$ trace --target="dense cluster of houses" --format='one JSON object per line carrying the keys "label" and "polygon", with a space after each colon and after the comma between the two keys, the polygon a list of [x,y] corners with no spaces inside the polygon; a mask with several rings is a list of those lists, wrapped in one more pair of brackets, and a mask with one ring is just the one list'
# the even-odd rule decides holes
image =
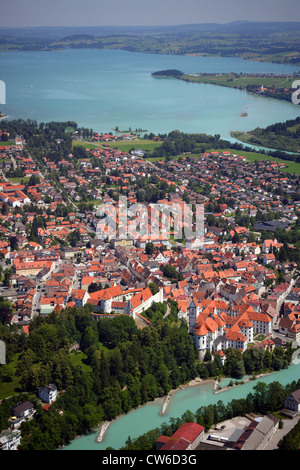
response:
{"label": "dense cluster of houses", "polygon": [[[167,302],[171,299],[177,302],[178,310],[178,318],[183,319],[188,323],[190,332],[201,357],[208,351],[223,351],[230,347],[244,351],[253,341],[255,334],[261,334],[269,338],[275,325],[279,325],[280,330],[290,340],[298,339],[300,335],[300,309],[299,305],[300,287],[292,277],[274,287],[268,292],[264,282],[268,280],[275,281],[276,275],[270,268],[250,255],[254,247],[264,250],[263,246],[239,243],[239,248],[244,250],[246,254],[243,258],[232,256],[237,246],[231,243],[224,243],[217,248],[209,246],[197,251],[184,248],[163,250],[156,248],[152,254],[146,254],[144,249],[132,244],[128,246],[121,245],[111,248],[103,240],[93,239],[90,247],[79,250],[82,255],[80,263],[75,262],[76,250],[72,251],[73,255],[66,260],[64,251],[55,246],[52,250],[34,249],[11,253],[13,269],[12,284],[19,290],[14,304],[15,313],[10,321],[28,323],[33,313],[35,299],[38,299],[37,311],[41,316],[69,307],[82,307],[89,303],[92,307],[92,314],[97,320],[101,315],[128,314],[134,317],[143,317],[143,313],[155,302]],[[166,277],[163,271],[163,266],[174,266],[181,275],[183,280],[175,281]],[[148,287],[153,282],[157,287],[157,293],[153,294]],[[270,340],[266,347],[275,347],[275,342]]]}
{"label": "dense cluster of houses", "polygon": [[[99,147],[87,150],[89,157],[75,162],[72,154],[56,162],[44,157],[42,169],[31,157],[22,153],[23,141],[19,140],[12,146],[2,146],[0,153],[2,164],[2,178],[0,182],[0,252],[3,271],[10,267],[10,290],[1,292],[13,303],[13,311],[8,320],[10,324],[18,324],[27,333],[30,320],[36,315],[45,316],[69,307],[80,308],[88,304],[90,313],[96,321],[104,317],[112,318],[116,315],[131,315],[141,329],[150,324],[144,313],[155,303],[176,302],[178,319],[186,322],[201,359],[208,353],[218,354],[222,362],[226,360],[225,352],[229,347],[244,351],[250,346],[272,350],[286,342],[300,339],[300,286],[297,262],[279,262],[278,253],[283,245],[275,238],[276,227],[288,230],[299,216],[300,204],[294,196],[298,191],[298,180],[281,171],[283,164],[266,160],[249,164],[245,158],[226,151],[205,152],[197,156],[183,155],[175,159],[150,162],[143,158],[143,151],[123,152],[100,142],[114,140],[114,136],[94,133],[92,141],[99,142]],[[174,240],[171,230],[152,235],[148,231],[132,237],[109,232],[109,227],[103,217],[107,206],[115,208],[120,221],[123,215],[118,198],[126,195],[127,205],[133,207],[140,199],[138,181],[145,181],[143,188],[154,187],[154,183],[147,183],[154,175],[165,190],[164,197],[155,201],[164,207],[185,202],[202,205],[205,211],[201,244],[187,238],[184,242]],[[250,423],[247,429],[240,430],[240,438],[227,444],[233,449],[264,446],[279,426],[272,416]],[[160,436],[156,447],[161,450],[197,449],[204,441],[204,429],[195,423],[185,423],[172,437]],[[0,448],[16,449],[20,441],[19,422],[35,413],[33,405],[26,401],[13,410],[14,430],[0,434]],[[236,214],[255,217],[258,211],[262,214],[273,214],[274,218],[255,226],[256,236],[250,239],[250,229],[237,222]],[[51,384],[38,390],[39,399],[48,407],[57,397],[56,385]],[[289,417],[299,413],[300,395],[295,392],[286,399],[285,412]],[[101,203],[101,210],[79,209],[76,203],[81,202],[83,192],[96,207]],[[12,166],[24,172],[24,181],[16,183],[8,176]],[[45,170],[58,173],[57,184],[43,176]],[[35,242],[30,238],[30,229],[39,218]],[[137,215],[129,210],[126,230]],[[218,203],[218,209],[211,212],[212,198]],[[259,233],[266,229],[270,237],[261,239]],[[32,176],[39,176],[31,185],[25,183]],[[284,280],[278,281],[278,269],[284,274]],[[147,212],[151,210],[151,202],[144,202]],[[275,326],[280,335],[273,335]],[[172,224],[176,221],[173,213]]]}
{"label": "dense cluster of houses", "polygon": [[[300,206],[295,197],[286,202],[286,197],[298,191],[297,181],[286,173],[281,172],[282,164],[266,160],[249,164],[245,158],[228,151],[205,152],[197,156],[183,155],[175,159],[150,162],[136,152],[124,152],[100,143],[96,148],[87,149],[88,158],[81,159],[75,164],[72,154],[56,162],[44,157],[43,168],[22,152],[22,145],[18,145],[2,148],[2,155],[24,170],[29,177],[36,174],[40,178],[31,185],[12,183],[4,174],[0,186],[0,206],[9,203],[9,210],[1,211],[0,252],[6,264],[12,268],[11,283],[16,292],[13,298],[15,310],[10,322],[21,322],[25,327],[34,313],[43,315],[69,307],[81,307],[89,303],[96,319],[101,315],[128,314],[140,319],[152,303],[173,300],[177,302],[179,318],[185,320],[201,356],[207,351],[224,351],[229,347],[244,350],[252,343],[255,335],[260,333],[269,338],[275,323],[290,340],[299,338],[299,285],[296,280],[297,263],[280,263],[275,255],[282,246],[269,228],[270,239],[249,241],[249,229],[236,222],[235,213],[256,217],[257,211],[276,214],[276,226],[288,228],[298,218]],[[205,212],[201,244],[196,245],[187,238],[184,243],[176,243],[168,231],[153,236],[147,232],[134,238],[111,235],[103,218],[103,207],[115,207],[122,219],[118,197],[126,195],[127,204],[132,207],[138,202],[139,180],[147,181],[154,175],[165,186],[165,197],[156,202],[165,207],[187,201],[191,204],[202,204]],[[74,204],[80,200],[82,190],[88,195],[89,201],[102,206],[101,211],[79,211]],[[30,240],[28,229],[36,218],[44,219],[44,225],[38,227],[38,242]],[[43,169],[58,172],[58,185],[43,177]],[[180,280],[170,279],[162,267],[169,265],[180,275]],[[74,211],[56,212],[67,200],[73,204]],[[276,272],[279,268],[285,273],[285,281],[276,286]],[[22,210],[29,202],[41,209],[36,213]],[[212,196],[215,201],[220,200],[218,211],[209,212]],[[70,235],[75,232],[79,235],[75,243],[70,244]],[[106,140],[103,134],[94,134],[92,140]],[[150,283],[156,284],[157,291],[154,295],[149,287]],[[214,225],[205,221],[208,215],[213,217]],[[136,216],[129,211],[129,225]],[[272,347],[270,338],[263,347]],[[146,250],[150,242],[153,248],[151,253]],[[197,192],[196,187],[209,190]],[[151,203],[143,203],[150,210]],[[274,187],[281,188],[276,193]]]}

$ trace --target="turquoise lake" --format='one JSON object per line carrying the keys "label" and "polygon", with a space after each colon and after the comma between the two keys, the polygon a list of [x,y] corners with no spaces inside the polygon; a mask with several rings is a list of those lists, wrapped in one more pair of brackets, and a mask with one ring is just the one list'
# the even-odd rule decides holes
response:
{"label": "turquoise lake", "polygon": [[[108,132],[118,126],[120,130],[141,129],[156,133],[164,133],[177,129],[183,132],[201,132],[213,135],[218,134],[229,140],[231,130],[247,130],[299,117],[300,108],[292,103],[252,96],[242,91],[213,85],[187,83],[172,79],[158,79],[151,76],[153,71],[175,68],[187,73],[207,72],[282,73],[293,73],[299,71],[299,66],[284,65],[246,61],[241,59],[147,54],[116,50],[77,50],[70,49],[62,51],[38,52],[1,52],[0,57],[0,79],[6,83],[6,104],[0,105],[0,110],[9,115],[10,119],[27,118],[42,122],[74,120],[80,125],[101,132]],[[241,117],[241,113],[247,113],[248,117]]]}

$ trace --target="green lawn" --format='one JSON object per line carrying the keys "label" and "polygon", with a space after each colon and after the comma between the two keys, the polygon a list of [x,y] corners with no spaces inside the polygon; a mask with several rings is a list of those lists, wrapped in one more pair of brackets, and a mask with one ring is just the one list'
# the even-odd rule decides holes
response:
{"label": "green lawn", "polygon": [[95,144],[95,143],[85,141],[77,140],[73,140],[72,143],[72,147],[79,146],[90,149],[93,148],[98,148],[102,145],[99,143]]}
{"label": "green lawn", "polygon": [[198,76],[184,75],[180,78],[191,82],[213,84],[230,87],[239,88],[243,88],[246,86],[251,85],[259,87],[262,86],[273,86],[281,88],[286,87],[291,87],[293,80],[292,78],[273,77],[260,77],[250,76],[245,74],[241,74],[235,75],[228,73],[223,73],[225,74]]}
{"label": "green lawn", "polygon": [[10,382],[1,382],[0,385],[0,400],[4,400],[3,399],[14,395],[18,395],[19,394],[21,389],[20,384],[20,377],[13,377],[13,380]]}
{"label": "green lawn", "polygon": [[296,124],[296,125],[289,127],[288,130],[292,132],[296,132],[300,127],[300,124]]}
{"label": "green lawn", "polygon": [[30,177],[16,177],[14,178],[9,178],[10,182],[14,184],[20,184],[22,181],[24,184],[29,181]]}
{"label": "green lawn", "polygon": [[5,382],[1,380],[0,383],[0,400],[17,394],[20,393],[20,377],[16,377],[15,375],[16,365],[18,360],[19,354],[16,354],[7,366],[11,369],[13,373],[13,377],[11,382]]}
{"label": "green lawn", "polygon": [[[72,351],[71,354],[71,361],[72,365],[76,367],[77,366],[79,365],[82,366],[83,370],[87,371],[91,371],[92,370],[90,365],[86,364],[87,357],[86,353],[85,355],[82,351]],[[99,350],[102,351],[102,350],[107,352],[109,351],[106,347],[101,344],[99,344]]]}
{"label": "green lawn", "polygon": [[71,361],[72,365],[76,367],[76,366],[81,365],[84,371],[89,371],[91,370],[91,366],[85,364],[85,359],[86,361],[87,357],[83,352],[79,351],[73,351],[71,354]]}
{"label": "green lawn", "polygon": [[121,151],[126,152],[132,149],[141,149],[145,151],[152,151],[163,143],[159,142],[155,142],[152,140],[140,139],[136,139],[132,141],[125,141],[103,142],[95,143],[77,140],[74,140],[72,143],[73,146],[81,146],[85,148],[96,148],[103,147],[104,145],[110,148],[116,148]]}
{"label": "green lawn", "polygon": [[15,141],[14,140],[11,140],[7,141],[0,141],[0,147],[5,146],[13,146],[15,145]]}

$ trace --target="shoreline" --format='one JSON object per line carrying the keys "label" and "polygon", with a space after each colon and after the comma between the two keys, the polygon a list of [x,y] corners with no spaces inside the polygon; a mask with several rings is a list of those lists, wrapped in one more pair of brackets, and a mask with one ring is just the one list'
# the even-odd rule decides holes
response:
{"label": "shoreline", "polygon": [[[258,146],[263,148],[267,150],[268,151],[275,151],[288,153],[296,155],[299,155],[299,147],[298,150],[293,150],[291,147],[290,149],[288,144],[287,143],[285,150],[283,150],[279,147],[274,149],[273,147],[267,146],[261,142],[262,143],[255,143],[250,139],[256,136],[250,133],[253,131],[230,131],[230,133],[231,137],[232,137],[246,146]],[[246,140],[248,136],[249,140]]]}
{"label": "shoreline", "polygon": [[[251,62],[262,62],[281,65],[294,65],[298,66],[300,62],[296,63],[285,62],[281,60],[277,60],[274,58],[268,58],[269,56],[250,57],[246,55],[228,55],[222,56],[220,52],[215,53],[205,52],[187,52],[183,53],[175,54],[179,56],[202,57],[211,57],[216,58],[223,57],[236,59],[240,59]],[[132,48],[125,48],[125,49],[118,47],[104,47],[99,50],[113,50],[130,52],[142,54],[169,55],[174,55],[174,54],[161,51],[152,50],[148,51],[142,50],[132,50]],[[43,47],[37,49],[33,52],[63,52],[69,48],[69,46],[63,46],[65,45],[54,47],[56,46],[51,46],[47,48]],[[1,49],[0,53],[7,52],[27,52],[19,45],[12,49],[11,47]],[[92,50],[90,49],[98,50],[98,48],[88,47],[87,48],[83,47],[77,49],[84,50]]]}
{"label": "shoreline", "polygon": [[98,443],[102,442],[103,438],[104,437],[105,433],[109,426],[114,420],[112,421],[106,421],[101,424],[98,436],[97,435],[96,442]]}
{"label": "shoreline", "polygon": [[260,374],[256,375],[253,375],[250,377],[244,380],[242,379],[231,379],[236,381],[235,382],[232,386],[229,385],[223,388],[218,389],[218,383],[216,380],[214,391],[215,394],[221,393],[227,391],[251,381],[259,380],[260,378],[265,377],[272,374],[274,372],[268,372]]}
{"label": "shoreline", "polygon": [[[194,80],[190,78],[198,74],[184,73],[180,76],[166,75],[156,75],[150,74],[156,78],[167,79],[171,79],[171,78],[183,81],[189,83],[201,84],[208,85],[214,85],[220,87],[230,88],[230,89],[243,91],[251,96],[262,98],[269,98],[274,99],[277,101],[284,101],[288,102],[292,101],[290,96],[286,98],[282,98],[275,96],[268,96],[268,95],[247,89],[247,86],[237,85],[225,83],[218,83],[213,80],[209,81]],[[247,76],[253,77],[253,74],[250,73],[244,75]],[[241,115],[241,117],[248,117],[247,113],[243,114],[245,115]],[[219,74],[222,75],[229,75],[224,73]],[[217,74],[206,74],[214,76]],[[286,73],[286,77],[290,76]],[[201,77],[202,73],[198,76]],[[259,85],[257,82],[257,88]],[[276,84],[275,87],[276,90]]]}

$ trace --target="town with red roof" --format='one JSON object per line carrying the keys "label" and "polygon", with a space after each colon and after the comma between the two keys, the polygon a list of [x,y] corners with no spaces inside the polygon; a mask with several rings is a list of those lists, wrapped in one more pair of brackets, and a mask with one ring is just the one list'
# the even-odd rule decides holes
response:
{"label": "town with red roof", "polygon": [[[299,175],[283,171],[285,165],[267,156],[254,162],[241,152],[194,147],[195,152],[185,151],[162,154],[170,149],[170,142],[181,137],[179,131],[163,136],[146,135],[141,139],[132,134],[101,134],[79,129],[66,136],[49,135],[53,150],[39,151],[28,137],[25,124],[23,136],[3,132],[5,145],[1,146],[0,203],[1,226],[0,231],[1,272],[0,295],[3,302],[9,302],[10,308],[3,309],[2,322],[29,338],[32,323],[62,318],[65,312],[85,312],[101,334],[101,326],[119,319],[130,319],[145,336],[160,322],[170,322],[175,328],[184,327],[203,377],[216,367],[220,367],[232,374],[238,373],[231,368],[232,351],[240,357],[250,351],[259,354],[276,354],[277,349],[287,355],[290,346],[300,339],[300,328]],[[176,451],[210,448],[211,444],[238,449],[247,447],[258,431],[261,439],[268,439],[259,420],[245,418],[247,438],[229,442],[226,433],[208,434],[203,426],[194,422],[185,422],[171,435],[159,435],[155,444],[156,451]],[[262,418],[273,433],[278,427],[278,420],[269,415]],[[56,391],[56,387],[50,383],[42,392]],[[51,412],[51,403],[42,406],[45,413]],[[79,347],[76,340],[69,351],[77,351]],[[163,409],[171,397],[168,393]]]}
{"label": "town with red roof", "polygon": [[[299,247],[285,240],[284,233],[295,233],[300,207],[298,200],[299,182],[296,176],[281,172],[282,164],[268,159],[251,163],[244,156],[233,151],[206,151],[197,155],[183,154],[170,159],[146,159],[143,151],[124,151],[117,145],[123,141],[136,143],[136,136],[93,133],[87,137],[91,145],[81,146],[83,137],[76,132],[73,136],[73,153],[54,159],[47,155],[38,161],[26,152],[26,140],[17,135],[14,142],[1,147],[3,161],[0,198],[2,228],[0,242],[3,270],[7,275],[1,294],[13,301],[14,311],[8,322],[25,325],[36,315],[46,315],[72,305],[80,307],[90,304],[93,316],[114,314],[134,316],[143,325],[148,325],[142,314],[154,303],[177,301],[178,318],[185,321],[201,358],[208,352],[225,351],[230,347],[244,351],[251,347],[265,347],[299,338],[299,320]],[[159,222],[158,233],[151,234],[149,213],[157,215],[160,207],[183,208],[186,203],[203,207],[203,230],[200,241],[188,238],[176,240],[171,224],[167,229]],[[135,204],[143,204],[146,214],[142,221],[143,229],[132,235],[132,222],[136,223]],[[107,224],[107,208],[115,215],[114,224]],[[262,336],[271,340],[267,345],[254,339]],[[168,137],[153,136],[153,141],[165,142]],[[292,313],[285,310],[292,300],[294,306]],[[154,294],[149,288],[150,282],[156,286]],[[121,206],[120,197],[124,197],[126,206]],[[173,215],[173,224],[179,220]]]}

